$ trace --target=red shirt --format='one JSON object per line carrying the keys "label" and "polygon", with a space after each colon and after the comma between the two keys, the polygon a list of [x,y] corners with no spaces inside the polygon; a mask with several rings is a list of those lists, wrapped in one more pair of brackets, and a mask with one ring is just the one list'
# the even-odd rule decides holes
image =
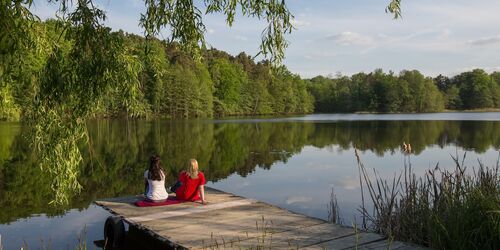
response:
{"label": "red shirt", "polygon": [[183,183],[182,184],[176,191],[175,190],[177,199],[195,201],[200,199],[198,190],[199,186],[204,185],[205,185],[206,182],[205,177],[203,173],[199,171],[198,173],[198,177],[197,179],[193,179],[189,176],[187,172],[183,171],[182,170],[179,177],[179,181]]}

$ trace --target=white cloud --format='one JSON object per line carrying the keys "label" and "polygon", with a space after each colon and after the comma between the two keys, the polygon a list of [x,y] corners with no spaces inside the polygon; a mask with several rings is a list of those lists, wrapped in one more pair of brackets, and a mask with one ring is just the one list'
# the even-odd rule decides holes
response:
{"label": "white cloud", "polygon": [[242,189],[240,188],[244,188],[250,186],[250,182],[247,180],[243,180],[245,181],[237,182],[239,183],[235,184],[235,188]]}
{"label": "white cloud", "polygon": [[300,27],[309,26],[311,23],[307,21],[303,20],[295,19],[293,19],[289,22],[295,27]]}
{"label": "white cloud", "polygon": [[409,6],[408,8],[415,8],[414,12],[426,17],[434,19],[446,20],[447,23],[461,24],[475,26],[482,24],[486,24],[490,25],[500,18],[497,11],[500,6],[499,1],[483,0],[477,1],[446,1],[432,2],[432,4],[426,3],[424,1],[420,2],[415,2],[413,6]]}
{"label": "white cloud", "polygon": [[330,59],[335,57],[338,56],[338,53],[329,51],[327,52],[312,52],[304,55],[304,58],[311,60],[316,60],[322,58],[326,58]]}
{"label": "white cloud", "polygon": [[467,41],[467,44],[478,46],[482,46],[487,45],[500,43],[500,35],[496,35],[498,36],[485,37],[477,39]]}
{"label": "white cloud", "polygon": [[402,37],[398,40],[407,40],[414,41],[418,39],[423,40],[444,39],[449,37],[451,33],[451,30],[446,28],[442,29],[430,28],[432,29],[424,29],[418,30]]}
{"label": "white cloud", "polygon": [[140,7],[144,6],[144,2],[140,0],[129,0],[125,1],[127,2],[131,5],[135,7]]}
{"label": "white cloud", "polygon": [[453,32],[449,29],[445,29],[443,30],[438,34],[436,38],[439,40],[445,40],[449,38],[452,33]]}
{"label": "white cloud", "polygon": [[313,169],[317,169],[315,170],[321,169],[325,170],[327,169],[331,169],[335,168],[335,166],[331,164],[320,164],[310,163],[305,165],[308,166],[306,167]]}
{"label": "white cloud", "polygon": [[354,190],[359,188],[359,179],[355,178],[356,177],[348,176],[350,177],[345,177],[345,178],[338,181],[341,187],[345,189],[346,190]]}
{"label": "white cloud", "polygon": [[347,46],[352,45],[371,46],[375,44],[374,40],[371,36],[365,35],[358,33],[349,31],[345,31],[334,35],[326,36],[325,39],[333,41],[341,45]]}
{"label": "white cloud", "polygon": [[234,39],[242,41],[248,41],[248,38],[244,36],[238,35],[236,35],[232,37],[234,38]]}
{"label": "white cloud", "polygon": [[291,196],[287,198],[285,202],[289,205],[291,204],[298,203],[307,203],[312,201],[312,197],[304,196]]}
{"label": "white cloud", "polygon": [[213,29],[208,29],[207,32],[210,34],[212,34],[216,31]]}
{"label": "white cloud", "polygon": [[456,71],[458,72],[452,72],[454,73],[453,75],[459,74],[467,71],[471,71],[475,69],[482,69],[486,71],[487,73],[498,72],[500,71],[500,66],[487,67],[481,66],[471,65],[473,66],[465,67],[461,68]]}
{"label": "white cloud", "polygon": [[335,189],[336,190],[339,188],[341,188],[345,190],[354,190],[359,189],[359,177],[353,176],[346,176],[341,179],[338,179],[333,182],[334,183],[329,183],[329,185],[330,187]]}
{"label": "white cloud", "polygon": [[466,47],[463,41],[451,38],[452,30],[445,28],[443,29],[427,29],[417,30],[410,33],[391,34],[379,33],[373,36],[350,32],[345,32],[332,36],[328,36],[329,39],[343,45],[357,45],[366,47],[362,50],[356,50],[358,55],[362,55],[371,52],[377,52],[378,49],[389,49],[393,50],[398,49],[411,51],[432,52],[440,53],[443,52],[455,52],[462,50]]}

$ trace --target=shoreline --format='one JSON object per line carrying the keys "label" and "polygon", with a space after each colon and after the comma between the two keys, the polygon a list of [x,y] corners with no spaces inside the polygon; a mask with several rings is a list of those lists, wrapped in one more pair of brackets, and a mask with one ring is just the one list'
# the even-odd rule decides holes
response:
{"label": "shoreline", "polygon": [[476,109],[458,110],[454,110],[446,109],[441,111],[431,112],[379,112],[361,111],[346,113],[312,113],[315,114],[421,114],[442,113],[477,113],[496,112],[500,112],[500,108],[493,108],[489,109]]}
{"label": "shoreline", "polygon": [[[367,114],[378,115],[403,114],[413,114],[417,115],[424,114],[449,113],[493,113],[500,112],[500,108],[491,108],[487,109],[454,110],[446,110],[435,112],[374,112],[368,111],[346,112],[328,113],[316,112],[310,113],[264,114],[237,114],[218,117],[193,117],[181,118],[171,117],[167,115],[153,115],[130,117],[124,114],[106,116],[100,115],[96,115],[88,118],[88,121],[106,119],[129,119],[134,120],[138,119],[155,120],[157,119],[174,120],[224,120],[256,118],[264,119],[281,118],[310,115],[363,115]],[[22,121],[22,119],[13,120],[9,119],[0,119],[0,123],[18,123]]]}

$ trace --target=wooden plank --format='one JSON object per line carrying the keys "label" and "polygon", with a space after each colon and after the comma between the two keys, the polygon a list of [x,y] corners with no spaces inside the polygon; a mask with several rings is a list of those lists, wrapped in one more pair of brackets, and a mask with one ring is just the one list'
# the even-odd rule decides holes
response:
{"label": "wooden plank", "polygon": [[363,245],[380,241],[385,239],[385,237],[379,234],[362,232],[358,232],[358,233],[344,237],[339,238],[317,244],[315,245],[325,249],[342,249],[353,248],[358,247]]}
{"label": "wooden plank", "polygon": [[214,204],[210,205],[191,207],[185,209],[172,211],[164,211],[156,213],[126,218],[130,221],[135,222],[143,222],[155,220],[160,220],[167,219],[172,217],[187,216],[191,216],[198,213],[206,213],[210,211],[215,210],[232,207],[239,206],[248,205],[257,201],[247,199],[249,200],[241,199],[243,200],[228,201]]}
{"label": "wooden plank", "polygon": [[[168,219],[169,224],[163,224],[163,230],[171,228],[178,228],[180,223],[181,225],[186,224],[206,224],[208,227],[214,223],[225,224],[229,225],[234,224],[241,226],[248,225],[251,227],[261,226],[263,224],[276,226],[286,224],[301,223],[301,225],[326,223],[322,220],[310,218],[303,215],[289,213],[285,213],[281,210],[275,207],[264,205],[260,203],[251,204],[209,211],[204,213],[200,213],[174,217]],[[143,222],[147,225],[158,223],[154,221],[150,222]]]}
{"label": "wooden plank", "polygon": [[264,235],[255,239],[235,243],[236,247],[248,248],[253,246],[259,242],[259,246],[278,248],[298,248],[309,247],[313,249],[320,248],[323,248],[317,244],[339,238],[354,235],[354,228],[346,227],[335,224],[324,223],[308,227],[304,227],[278,233],[271,233],[267,235]]}
{"label": "wooden plank", "polygon": [[171,247],[190,248],[226,248],[230,249],[265,248],[343,249],[355,248],[370,249],[386,249],[390,247],[394,249],[412,249],[416,246],[396,241],[390,243],[382,236],[377,234],[361,232],[355,233],[354,228],[334,224],[330,224],[323,220],[312,218],[261,202],[245,198],[213,189],[207,187],[206,195],[209,205],[203,205],[199,203],[188,202],[166,206],[139,208],[132,204],[143,197],[139,196],[119,197],[94,202],[100,206],[123,218],[126,222],[162,241],[167,242]]}
{"label": "wooden plank", "polygon": [[[201,245],[218,244],[215,242],[230,242],[262,236],[263,232],[268,233],[279,232],[319,224],[324,224],[324,221],[310,218],[305,216],[291,213],[284,213],[277,208],[262,204],[252,204],[245,208],[237,207],[219,210],[202,214],[195,218],[176,217],[171,219],[168,224],[157,221],[150,221],[143,223],[148,227],[153,228],[158,234],[175,239],[181,244],[188,247],[193,247]],[[226,216],[216,216],[223,213]]]}

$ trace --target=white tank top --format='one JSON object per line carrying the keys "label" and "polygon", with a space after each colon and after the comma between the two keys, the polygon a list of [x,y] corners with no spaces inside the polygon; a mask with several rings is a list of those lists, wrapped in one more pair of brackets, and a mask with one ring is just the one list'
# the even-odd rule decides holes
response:
{"label": "white tank top", "polygon": [[151,180],[147,177],[149,172],[147,169],[144,173],[144,178],[147,179],[148,183],[148,191],[146,197],[151,200],[163,200],[168,198],[168,194],[165,188],[165,176],[163,172],[161,172],[161,180],[159,181],[155,180]]}

